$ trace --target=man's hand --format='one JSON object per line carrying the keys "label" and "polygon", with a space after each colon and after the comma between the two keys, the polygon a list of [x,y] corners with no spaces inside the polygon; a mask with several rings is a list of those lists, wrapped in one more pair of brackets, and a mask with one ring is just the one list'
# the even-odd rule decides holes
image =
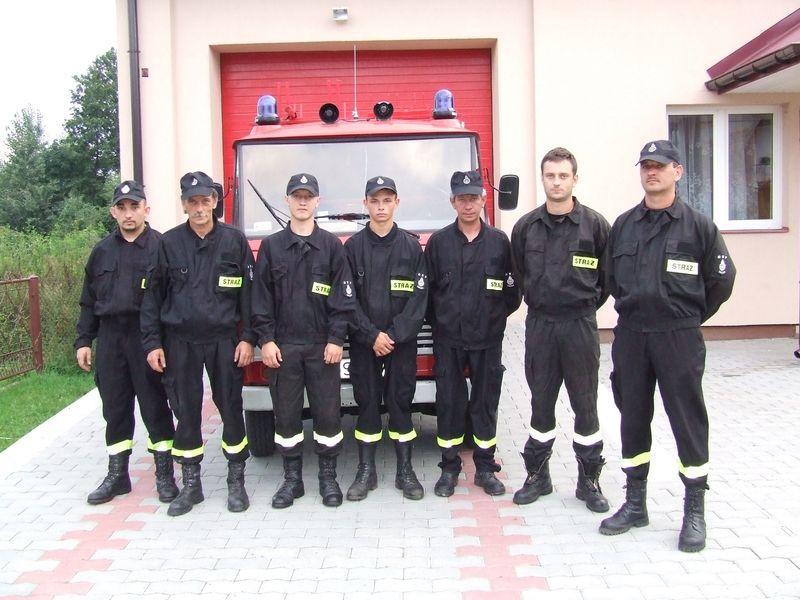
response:
{"label": "man's hand", "polygon": [[165,356],[164,352],[162,348],[158,348],[149,352],[147,356],[147,361],[150,367],[155,371],[159,373],[163,373],[166,368],[166,363]]}
{"label": "man's hand", "polygon": [[394,349],[395,342],[384,332],[380,332],[377,337],[373,345],[373,348],[375,355],[381,357],[390,354]]}
{"label": "man's hand", "polygon": [[261,350],[262,356],[262,361],[267,367],[274,368],[279,368],[282,361],[282,354],[275,342],[268,342],[262,346]]}
{"label": "man's hand", "polygon": [[77,362],[79,367],[83,370],[87,372],[91,372],[91,347],[82,347],[77,349],[76,356]]}
{"label": "man's hand", "polygon": [[333,343],[329,343],[325,346],[324,353],[324,362],[327,364],[334,364],[340,362],[342,355],[343,347]]}
{"label": "man's hand", "polygon": [[234,360],[239,368],[244,367],[250,364],[253,360],[253,345],[245,341],[240,341],[236,347],[234,356]]}

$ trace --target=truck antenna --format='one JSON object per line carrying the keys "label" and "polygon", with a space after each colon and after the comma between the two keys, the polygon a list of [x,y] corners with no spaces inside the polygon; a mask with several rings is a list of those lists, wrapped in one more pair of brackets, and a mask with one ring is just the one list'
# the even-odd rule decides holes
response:
{"label": "truck antenna", "polygon": [[359,118],[357,107],[357,48],[355,44],[353,46],[353,56],[354,86],[354,102],[353,106],[352,117],[354,120],[358,120]]}

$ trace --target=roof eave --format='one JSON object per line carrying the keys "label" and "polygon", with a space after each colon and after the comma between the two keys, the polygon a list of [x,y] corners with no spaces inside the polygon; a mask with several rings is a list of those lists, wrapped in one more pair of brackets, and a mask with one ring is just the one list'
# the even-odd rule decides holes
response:
{"label": "roof eave", "polygon": [[744,65],[705,82],[705,87],[710,91],[722,94],[772,74],[796,64],[800,63],[800,43],[793,43]]}

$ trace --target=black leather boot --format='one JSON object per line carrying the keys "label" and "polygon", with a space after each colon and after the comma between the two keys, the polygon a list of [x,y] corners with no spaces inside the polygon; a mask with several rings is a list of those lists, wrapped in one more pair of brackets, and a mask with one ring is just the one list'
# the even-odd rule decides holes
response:
{"label": "black leather boot", "polygon": [[434,487],[434,492],[437,496],[444,497],[452,496],[458,481],[460,471],[452,472],[443,470],[441,475]]}
{"label": "black leather boot", "polygon": [[200,477],[200,463],[182,464],[182,475],[183,487],[176,498],[170,504],[167,513],[170,516],[179,516],[187,513],[192,510],[193,506],[203,501],[204,499]]}
{"label": "black leather boot", "polygon": [[686,552],[698,552],[705,547],[706,537],[706,525],[704,517],[704,497],[707,486],[704,484],[700,486],[687,486],[685,490],[683,522],[679,538],[679,550]]}
{"label": "black leather boot", "polygon": [[109,456],[108,467],[108,473],[100,485],[92,492],[87,496],[87,503],[94,505],[105,503],[111,500],[118,495],[127,494],[132,490],[128,469],[130,452],[124,452],[122,453]]}
{"label": "black leather boot", "polygon": [[397,465],[395,483],[396,489],[401,490],[405,498],[413,500],[421,500],[424,496],[424,490],[417,477],[413,469],[411,461],[412,451],[412,446],[411,442],[395,442],[395,448],[397,460]]}
{"label": "black leather boot", "polygon": [[649,520],[646,505],[646,479],[633,479],[628,476],[626,490],[626,501],[613,516],[603,520],[599,528],[599,532],[605,535],[616,535],[626,532],[633,527],[642,527],[649,524]]}
{"label": "black leather boot", "polygon": [[600,474],[606,462],[601,458],[595,462],[585,462],[581,457],[576,457],[578,465],[578,480],[575,494],[577,499],[584,501],[588,509],[593,512],[602,513],[609,511],[609,504],[600,487],[599,480]]}
{"label": "black leather boot", "polygon": [[497,496],[504,495],[506,491],[504,484],[497,478],[494,472],[490,471],[481,471],[475,473],[474,483],[485,491],[486,494],[493,496]]}
{"label": "black leather boot", "polygon": [[542,458],[537,461],[532,460],[523,454],[522,456],[525,462],[528,475],[523,485],[523,487],[516,491],[513,498],[514,504],[523,505],[529,504],[535,501],[541,496],[550,494],[553,490],[552,483],[549,472],[549,460],[553,451],[548,451]]}
{"label": "black leather boot", "polygon": [[228,489],[227,508],[229,512],[242,512],[248,509],[250,504],[249,499],[244,484],[245,461],[228,461],[228,468],[227,485]]}
{"label": "black leather boot", "polygon": [[350,501],[359,501],[365,499],[369,492],[377,488],[377,476],[375,462],[376,443],[358,442],[359,461],[354,481],[349,488],[347,492],[347,499]]}
{"label": "black leather boot", "polygon": [[336,478],[337,474],[336,471],[337,457],[333,456],[319,456],[319,492],[324,505],[330,507],[336,507],[341,505],[343,500],[343,495]]}
{"label": "black leather boot", "polygon": [[284,473],[284,479],[276,492],[272,498],[272,507],[278,509],[286,508],[292,505],[294,500],[304,495],[304,486],[302,478],[302,456],[294,457],[283,457]]}
{"label": "black leather boot", "polygon": [[171,454],[168,450],[167,452],[154,452],[155,474],[156,488],[159,500],[164,503],[169,503],[177,497],[179,491],[174,479],[174,464]]}

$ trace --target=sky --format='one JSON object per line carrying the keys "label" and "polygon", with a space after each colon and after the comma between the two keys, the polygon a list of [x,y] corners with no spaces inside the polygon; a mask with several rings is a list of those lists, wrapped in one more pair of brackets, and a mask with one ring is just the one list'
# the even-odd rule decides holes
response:
{"label": "sky", "polygon": [[0,157],[4,157],[7,128],[19,111],[30,105],[42,113],[46,139],[52,141],[63,136],[63,124],[69,115],[70,92],[76,86],[72,76],[84,73],[95,58],[116,44],[116,0],[0,0],[0,72],[3,78],[3,85],[0,94]]}

